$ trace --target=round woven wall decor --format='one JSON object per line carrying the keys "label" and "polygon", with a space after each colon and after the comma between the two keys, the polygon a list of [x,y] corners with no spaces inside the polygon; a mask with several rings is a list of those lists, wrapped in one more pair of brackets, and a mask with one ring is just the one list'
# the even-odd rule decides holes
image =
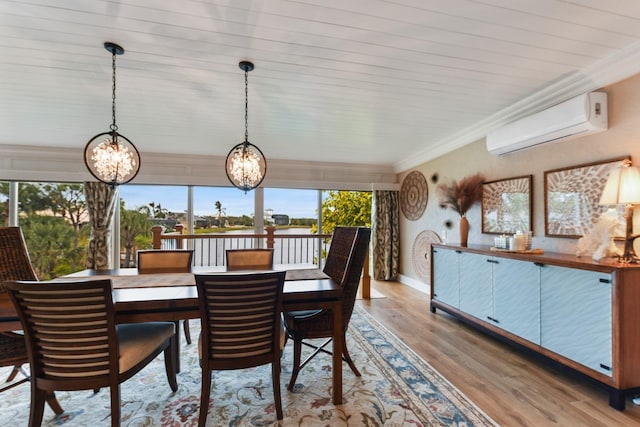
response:
{"label": "round woven wall decor", "polygon": [[417,171],[413,171],[406,176],[401,186],[400,197],[400,207],[405,217],[410,220],[418,220],[423,214],[427,205],[428,195],[428,189],[426,180],[423,174]]}
{"label": "round woven wall decor", "polygon": [[418,234],[418,235],[414,241],[412,252],[412,261],[414,270],[420,279],[422,279],[425,283],[430,284],[430,271],[431,243],[441,243],[442,241],[438,234],[431,230],[425,230]]}

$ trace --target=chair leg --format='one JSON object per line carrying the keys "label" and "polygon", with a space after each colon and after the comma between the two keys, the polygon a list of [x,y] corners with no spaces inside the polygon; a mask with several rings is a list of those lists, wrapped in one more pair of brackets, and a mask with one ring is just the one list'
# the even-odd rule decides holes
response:
{"label": "chair leg", "polygon": [[272,383],[274,395],[274,402],[276,409],[277,420],[283,420],[283,414],[281,398],[280,379],[280,371],[281,369],[280,360],[277,356],[272,364]]}
{"label": "chair leg", "polygon": [[185,337],[187,344],[191,344],[192,342],[191,337],[189,324],[189,320],[188,319],[184,319],[186,320],[183,320],[183,326]]}
{"label": "chair leg", "polygon": [[20,371],[21,365],[15,365],[13,369],[9,375],[6,381],[7,382],[11,382],[17,375]]}
{"label": "chair leg", "polygon": [[359,377],[362,375],[361,374],[356,367],[350,356],[347,346],[346,341],[346,333],[343,333],[343,345],[342,354],[344,359],[348,364],[355,376]]}
{"label": "chair leg", "polygon": [[31,403],[29,419],[29,427],[40,427],[42,423],[44,411],[44,407],[46,399],[48,392],[44,390],[36,388],[34,381],[31,384]]}
{"label": "chair leg", "polygon": [[111,427],[120,427],[121,419],[120,421],[121,415],[120,386],[120,384],[115,385],[111,384],[110,388],[111,412]]}
{"label": "chair leg", "polygon": [[203,365],[207,365],[201,362],[202,370],[201,383],[201,398],[199,414],[198,425],[200,427],[205,427],[206,425],[211,388],[211,372],[208,368],[208,366],[202,366]]}
{"label": "chair leg", "polygon": [[51,393],[47,393],[46,400],[47,403],[56,415],[61,415],[64,411],[61,406],[57,400],[57,399],[54,392],[49,392]]}
{"label": "chair leg", "polygon": [[293,388],[295,384],[298,374],[300,370],[301,354],[302,348],[302,341],[298,339],[294,339],[294,350],[293,365],[293,369],[288,387],[287,387],[289,391],[293,391]]}
{"label": "chair leg", "polygon": [[174,347],[176,360],[175,363],[176,368],[176,372],[179,373],[180,371],[180,321],[174,321],[175,329],[175,337],[176,342]]}
{"label": "chair leg", "polygon": [[168,381],[172,391],[175,392],[177,391],[178,387],[176,375],[176,364],[175,337],[171,337],[169,346],[164,350],[165,369],[167,376]]}

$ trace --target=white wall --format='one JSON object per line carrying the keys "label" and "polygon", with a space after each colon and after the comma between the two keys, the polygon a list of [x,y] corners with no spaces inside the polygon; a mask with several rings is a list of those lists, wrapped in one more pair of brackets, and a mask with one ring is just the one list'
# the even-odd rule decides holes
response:
{"label": "white wall", "polygon": [[[401,281],[428,292],[428,285],[417,276],[412,265],[412,249],[415,238],[422,230],[433,230],[441,236],[445,221],[450,220],[455,224],[454,229],[448,231],[449,242],[459,242],[457,224],[458,218],[454,211],[440,209],[436,194],[436,185],[431,180],[432,174],[438,174],[441,182],[451,179],[459,179],[478,172],[483,173],[488,181],[533,174],[533,228],[534,246],[550,252],[574,253],[577,239],[544,237],[544,171],[610,159],[630,155],[634,165],[640,165],[640,74],[629,79],[601,89],[608,93],[609,129],[605,132],[555,144],[551,143],[510,155],[500,157],[489,154],[483,139],[459,149],[400,174],[398,182],[402,183],[405,176],[414,169],[424,173],[428,183],[429,195],[426,211],[417,221],[409,221],[403,216],[401,220]],[[481,234],[481,213],[479,203],[467,215],[470,222],[469,244],[492,244],[494,235]],[[640,229],[640,221],[635,217],[636,229]],[[636,210],[636,217],[640,216],[640,210]]]}

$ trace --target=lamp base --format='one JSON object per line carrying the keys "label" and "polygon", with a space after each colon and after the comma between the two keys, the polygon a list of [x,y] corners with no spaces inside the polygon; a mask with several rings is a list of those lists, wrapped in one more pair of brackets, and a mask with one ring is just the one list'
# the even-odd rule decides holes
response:
{"label": "lamp base", "polygon": [[618,262],[626,264],[640,264],[640,258],[636,257],[638,256],[629,257],[621,256],[618,258]]}
{"label": "lamp base", "polygon": [[623,255],[619,257],[619,262],[623,263],[634,264],[640,264],[640,257],[635,253],[634,246],[634,240],[640,236],[636,235],[637,236],[627,236],[625,239],[625,245]]}
{"label": "lamp base", "polygon": [[625,208],[625,220],[626,224],[625,241],[623,255],[619,258],[619,262],[624,263],[632,264],[636,264],[640,263],[640,258],[636,254],[634,248],[634,242],[637,237],[640,237],[640,235],[633,235],[633,207],[631,204],[627,204]]}

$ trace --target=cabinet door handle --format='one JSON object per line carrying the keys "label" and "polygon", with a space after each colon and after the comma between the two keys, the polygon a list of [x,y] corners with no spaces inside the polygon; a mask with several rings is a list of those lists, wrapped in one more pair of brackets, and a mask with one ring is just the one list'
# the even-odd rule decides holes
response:
{"label": "cabinet door handle", "polygon": [[600,283],[604,283],[609,284],[611,283],[611,280],[603,278],[600,278],[599,281]]}
{"label": "cabinet door handle", "polygon": [[539,267],[543,267],[546,266],[542,263],[538,262],[534,262],[534,266],[535,265]]}
{"label": "cabinet door handle", "polygon": [[500,323],[499,320],[496,319],[490,316],[487,316],[487,319],[495,323]]}
{"label": "cabinet door handle", "polygon": [[455,250],[455,252],[459,254],[463,252],[460,250]]}
{"label": "cabinet door handle", "polygon": [[605,370],[610,371],[611,371],[611,367],[608,366],[601,363],[602,364],[599,364],[600,367]]}
{"label": "cabinet door handle", "polygon": [[499,262],[499,261],[491,259],[487,259],[486,261],[490,263],[498,264]]}

